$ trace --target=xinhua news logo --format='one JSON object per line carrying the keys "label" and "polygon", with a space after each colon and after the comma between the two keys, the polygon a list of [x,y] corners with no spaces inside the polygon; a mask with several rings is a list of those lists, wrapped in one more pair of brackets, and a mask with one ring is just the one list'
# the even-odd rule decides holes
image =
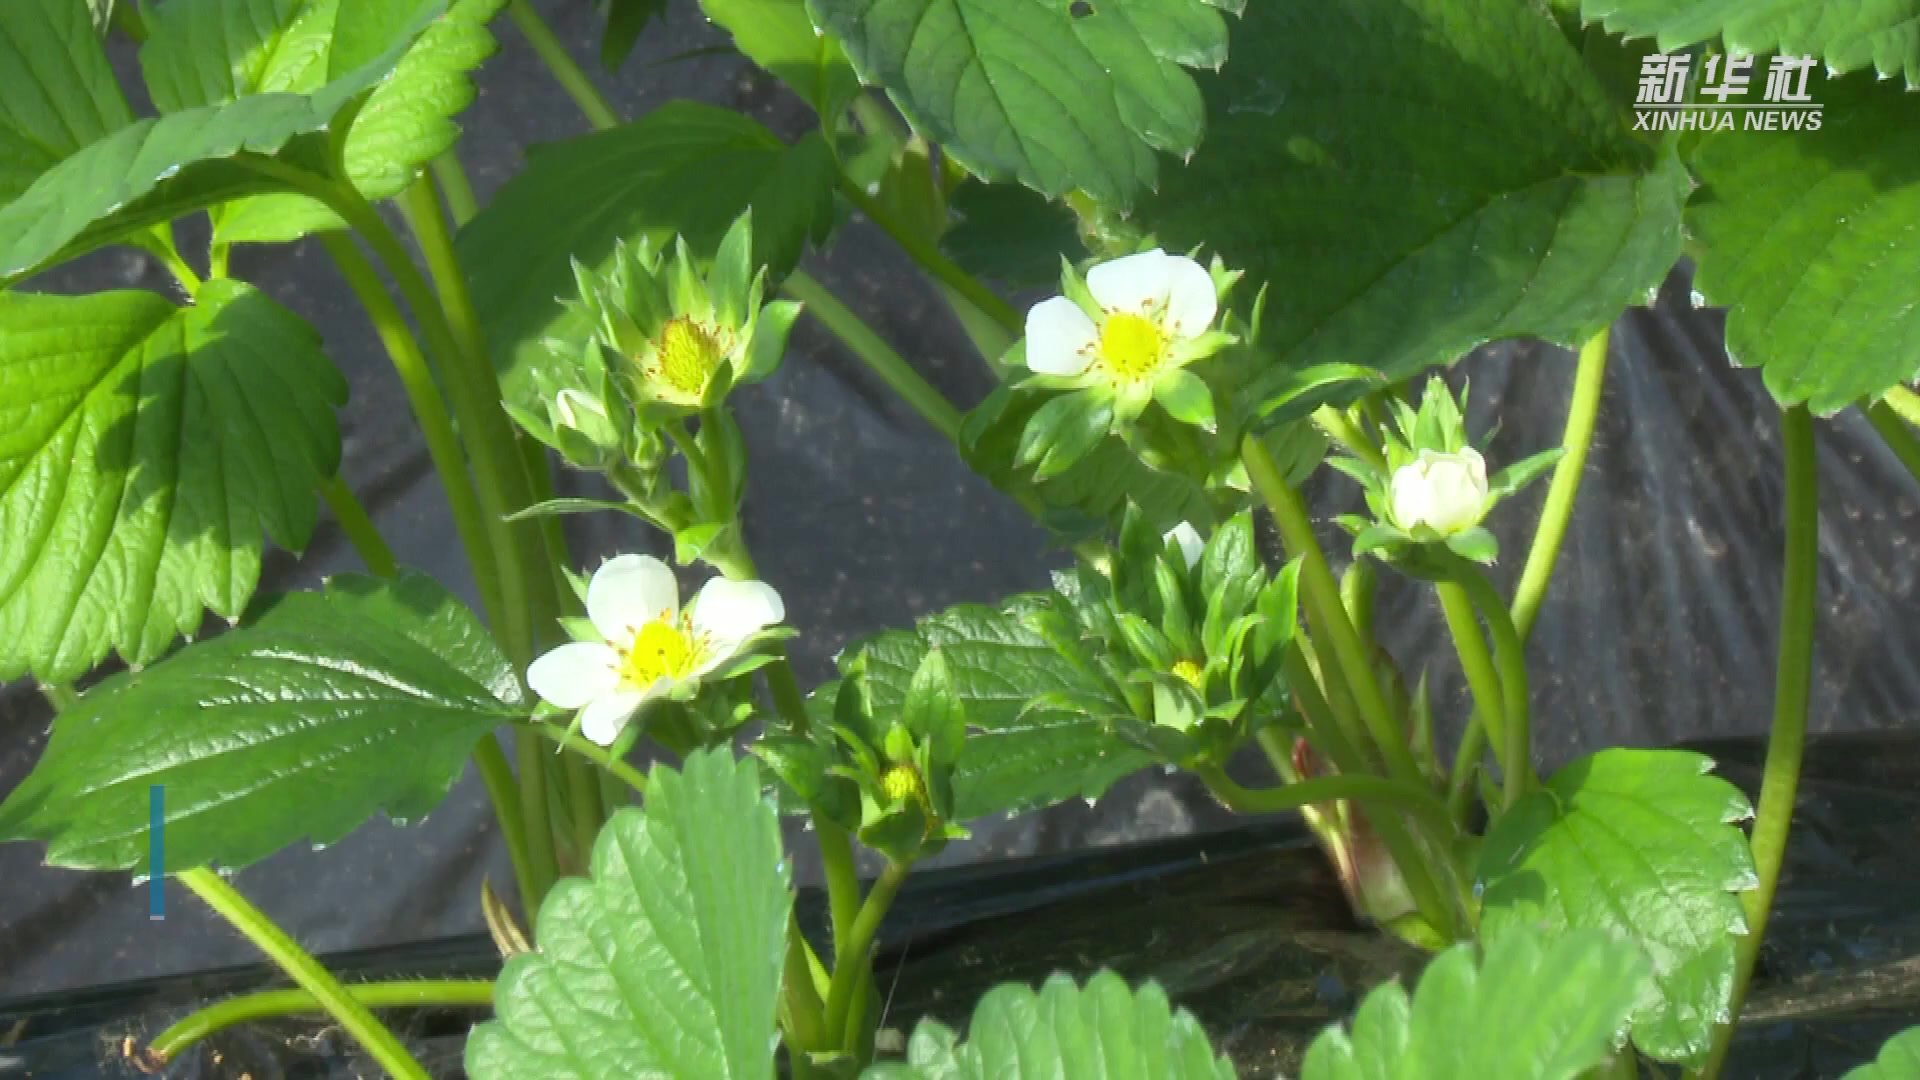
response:
{"label": "xinhua news logo", "polygon": [[1751,101],[1755,59],[1752,55],[1706,54],[1697,99],[1689,102],[1687,90],[1695,57],[1687,54],[1653,54],[1643,58],[1636,93],[1635,130],[1656,131],[1698,130],[1703,131],[1818,131],[1822,125],[1822,106],[1814,100],[1807,85],[1816,61],[1812,56],[1775,55],[1769,59],[1759,101]]}

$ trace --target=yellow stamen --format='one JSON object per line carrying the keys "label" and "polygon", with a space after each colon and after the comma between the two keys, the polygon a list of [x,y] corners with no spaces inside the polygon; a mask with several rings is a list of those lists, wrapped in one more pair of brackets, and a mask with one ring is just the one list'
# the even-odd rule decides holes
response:
{"label": "yellow stamen", "polygon": [[1157,372],[1162,363],[1166,340],[1158,324],[1143,316],[1130,313],[1109,313],[1101,323],[1098,347],[1099,360],[1110,374],[1119,379],[1131,381],[1143,379]]}
{"label": "yellow stamen", "polygon": [[633,689],[644,689],[663,677],[675,680],[683,679],[692,672],[697,650],[688,632],[667,616],[648,623],[640,628],[631,645],[621,658],[620,674],[623,682]]}
{"label": "yellow stamen", "polygon": [[648,371],[655,392],[662,398],[680,404],[699,405],[722,359],[723,349],[720,333],[715,329],[685,317],[677,317],[666,323],[655,346],[655,361]]}
{"label": "yellow stamen", "polygon": [[1182,659],[1175,662],[1171,670],[1172,674],[1186,682],[1197,691],[1203,691],[1204,668],[1200,663],[1189,659]]}
{"label": "yellow stamen", "polygon": [[916,802],[924,804],[927,798],[924,782],[914,765],[902,763],[892,766],[882,775],[881,784],[883,792],[891,802],[903,801],[911,798]]}

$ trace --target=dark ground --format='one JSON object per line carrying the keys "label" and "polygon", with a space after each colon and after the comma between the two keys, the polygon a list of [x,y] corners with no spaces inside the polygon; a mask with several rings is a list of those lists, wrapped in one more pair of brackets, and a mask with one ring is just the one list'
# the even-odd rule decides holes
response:
{"label": "dark ground", "polygon": [[[1599,434],[1561,565],[1532,644],[1538,757],[1548,766],[1595,747],[1764,731],[1770,708],[1780,500],[1774,412],[1755,373],[1731,370],[1722,353],[1718,313],[1693,310],[1678,274],[1656,309],[1631,311],[1616,329]],[[837,650],[858,637],[949,605],[1037,587],[1060,558],[1016,506],[965,471],[944,442],[804,319],[780,374],[739,399],[753,459],[748,507],[749,539],[803,634],[792,646],[804,682],[824,677]],[[1919,491],[1856,416],[1822,425],[1821,625],[1813,726],[1822,731],[1920,727]],[[289,849],[239,875],[239,886],[316,952],[477,930],[481,879],[510,880],[477,777],[467,776],[433,817],[404,829],[375,821],[323,853]],[[173,890],[164,924],[146,920],[146,896],[123,877],[42,869],[37,845],[0,847],[0,997],[250,961],[250,948]],[[315,322],[353,387],[344,417],[345,471],[402,560],[472,593],[447,511],[383,353],[323,254],[314,245],[244,251],[234,269]],[[991,388],[990,376],[911,265],[871,228],[857,223],[808,264],[955,401],[971,405]],[[943,862],[1060,851],[1216,828],[1230,820],[1193,784],[1155,772],[1125,780],[1095,806],[1076,802],[1013,821],[981,823]],[[674,57],[724,40],[680,1],[617,77],[601,80],[625,116],[686,96],[742,109],[784,132],[806,123],[805,108],[732,56]],[[481,98],[464,116],[463,156],[483,200],[519,167],[524,146],[585,130],[506,19],[498,21],[504,51],[481,72]],[[1461,365],[1475,385],[1474,431],[1505,420],[1489,456],[1506,463],[1556,442],[1574,365],[1565,351],[1528,343],[1490,347]],[[1447,643],[1424,595],[1388,591],[1378,623],[1406,670],[1432,667],[1438,712],[1457,725],[1464,703]],[[44,742],[48,714],[28,685],[0,688],[0,791],[28,773]],[[167,284],[145,257],[119,250],[91,258],[41,284],[64,291]],[[263,589],[300,588],[358,561],[326,522],[303,559],[270,558]],[[659,549],[635,522],[574,518],[573,542],[583,566],[619,550]],[[1503,509],[1492,523],[1508,556],[1495,572],[1504,587],[1515,575],[1544,482]],[[597,21],[583,2],[540,4],[578,56],[591,57]],[[1314,505],[1329,516],[1352,495],[1339,481],[1324,481]],[[797,848],[803,882],[815,873],[804,844]]]}

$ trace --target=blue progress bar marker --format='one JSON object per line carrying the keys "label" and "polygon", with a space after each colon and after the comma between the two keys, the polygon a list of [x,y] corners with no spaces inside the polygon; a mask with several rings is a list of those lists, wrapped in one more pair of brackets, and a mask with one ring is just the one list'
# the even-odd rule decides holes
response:
{"label": "blue progress bar marker", "polygon": [[162,785],[150,785],[150,840],[148,888],[150,908],[150,920],[164,920],[164,789]]}

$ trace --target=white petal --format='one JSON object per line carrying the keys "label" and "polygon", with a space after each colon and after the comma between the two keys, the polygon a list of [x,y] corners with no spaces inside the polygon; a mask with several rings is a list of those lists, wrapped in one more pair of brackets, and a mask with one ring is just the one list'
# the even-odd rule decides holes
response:
{"label": "white petal", "polygon": [[597,745],[608,746],[614,741],[646,699],[645,694],[629,691],[622,691],[598,699],[588,705],[581,717],[581,734]]}
{"label": "white petal", "polygon": [[1086,278],[1088,289],[1104,311],[1145,315],[1156,314],[1166,306],[1173,283],[1169,266],[1172,261],[1160,248],[1107,261],[1092,268]]}
{"label": "white petal", "polygon": [[1218,300],[1211,274],[1196,261],[1184,256],[1170,256],[1165,263],[1170,283],[1164,326],[1173,337],[1182,339],[1196,337],[1211,326],[1218,310]]}
{"label": "white petal", "polygon": [[678,610],[678,589],[672,570],[659,559],[643,555],[622,555],[609,560],[593,576],[588,587],[587,608],[591,623],[608,642],[619,644],[629,643],[640,626]]}
{"label": "white petal", "polygon": [[610,692],[617,686],[619,656],[612,647],[595,642],[573,642],[555,648],[535,660],[527,671],[527,683],[541,698],[560,708],[577,709]]}
{"label": "white petal", "polygon": [[1077,304],[1062,295],[1041,302],[1029,310],[1026,320],[1026,362],[1030,369],[1041,374],[1064,376],[1079,375],[1089,365],[1098,334],[1096,325]]}
{"label": "white petal", "polygon": [[1390,484],[1390,508],[1393,522],[1405,530],[1425,522],[1430,504],[1426,461],[1416,461],[1400,467],[1393,475]]}
{"label": "white petal", "polygon": [[785,615],[783,602],[775,589],[761,581],[735,581],[717,576],[705,584],[691,602],[690,621],[695,638],[704,643],[703,665],[708,670],[733,654],[745,638],[781,621]]}
{"label": "white petal", "polygon": [[1205,542],[1194,527],[1184,520],[1163,535],[1163,541],[1170,540],[1176,543],[1189,570],[1199,561],[1204,552]]}

